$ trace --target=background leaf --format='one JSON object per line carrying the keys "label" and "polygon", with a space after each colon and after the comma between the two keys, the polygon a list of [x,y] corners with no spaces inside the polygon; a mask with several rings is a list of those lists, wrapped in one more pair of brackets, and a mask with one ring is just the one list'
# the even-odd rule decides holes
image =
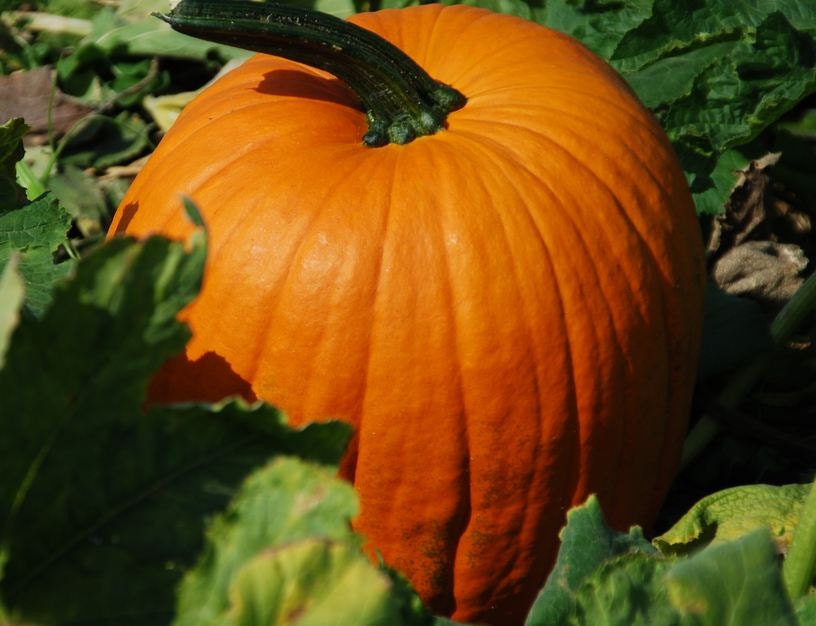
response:
{"label": "background leaf", "polygon": [[63,162],[68,165],[82,168],[89,167],[103,168],[132,160],[149,146],[149,126],[138,116],[123,111],[115,117],[99,116],[90,117],[74,132],[70,136],[63,153]]}
{"label": "background leaf", "polygon": [[[111,11],[99,13],[94,19],[94,32],[84,41],[84,45],[93,45],[106,54],[116,53],[147,57],[160,56],[181,59],[200,59],[211,53],[217,54],[224,61],[236,58],[246,58],[250,55],[244,50],[228,46],[211,43],[176,33],[160,20],[152,17],[141,19],[126,19],[122,16]],[[162,10],[166,10],[168,6],[166,2]]]}
{"label": "background leaf", "polygon": [[626,2],[620,2],[613,0],[548,0],[536,14],[536,19],[550,27],[573,36],[605,59],[610,59],[624,36],[637,27],[652,15],[654,0],[630,0]]}
{"label": "background leaf", "polygon": [[816,9],[801,2],[786,2],[762,4],[736,4],[722,0],[697,3],[692,7],[667,0],[655,0],[650,17],[624,35],[609,58],[647,106],[654,110],[681,158],[700,212],[720,212],[730,186],[724,183],[724,172],[733,167],[736,155],[728,150],[749,142],[806,96],[816,91],[816,49],[813,26]]}

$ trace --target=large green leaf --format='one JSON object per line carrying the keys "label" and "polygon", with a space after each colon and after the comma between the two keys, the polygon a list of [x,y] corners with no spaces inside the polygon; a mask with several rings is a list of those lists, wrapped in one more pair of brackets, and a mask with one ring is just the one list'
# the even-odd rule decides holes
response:
{"label": "large green leaf", "polygon": [[796,613],[800,626],[806,626],[816,623],[816,593],[811,593],[799,600],[796,605]]}
{"label": "large green leaf", "polygon": [[188,245],[153,237],[143,242],[117,238],[81,261],[74,278],[57,287],[52,305],[41,319],[25,317],[14,331],[0,378],[0,532],[8,560],[0,587],[5,605],[28,618],[48,623],[163,624],[172,619],[174,586],[201,549],[204,520],[226,504],[243,477],[278,453],[303,455],[323,463],[336,463],[348,437],[348,427],[335,423],[290,430],[279,411],[264,405],[251,406],[235,401],[212,407],[190,405],[142,409],[144,394],[151,375],[166,358],[182,348],[190,333],[176,319],[176,313],[198,293],[206,250],[201,231]]}
{"label": "large green leaf", "polygon": [[611,58],[615,50],[624,36],[645,21],[652,13],[654,0],[629,0],[625,3],[614,0],[548,0],[537,14],[538,20],[552,28],[571,35],[601,56],[607,59]]}
{"label": "large green leaf", "polygon": [[722,180],[721,172],[730,168],[733,157],[722,163],[730,148],[747,143],[808,95],[816,91],[815,36],[816,4],[801,2],[759,3],[735,3],[724,0],[707,0],[692,7],[669,0],[655,0],[650,16],[621,39],[610,58],[647,106],[654,110],[677,150],[687,174],[700,212],[720,211],[731,185]]}
{"label": "large green leaf", "polygon": [[[228,510],[212,522],[207,531],[207,547],[198,565],[186,576],[180,589],[178,611],[175,626],[205,626],[225,623],[226,612],[230,604],[229,594],[239,572],[251,559],[292,542],[309,538],[334,539],[358,546],[358,537],[351,532],[350,521],[357,511],[357,500],[351,485],[337,479],[333,472],[289,458],[279,458],[254,474],[244,484]],[[299,604],[310,600],[301,596],[309,589],[308,582],[300,589],[285,591],[284,587],[298,587],[298,579],[288,579],[282,574],[277,578],[268,579],[269,596],[262,599],[269,610],[286,613],[291,598],[275,598],[275,594],[295,594]],[[263,572],[276,566],[268,561],[260,567]],[[355,602],[354,596],[347,591],[348,601]],[[257,580],[257,571],[249,577]],[[363,599],[362,590],[356,601]],[[276,584],[282,587],[274,591]]]}
{"label": "large green leaf", "polygon": [[593,494],[583,506],[572,508],[567,514],[567,523],[561,534],[561,544],[555,566],[535,602],[526,620],[526,626],[541,626],[563,623],[575,610],[577,602],[576,595],[581,585],[606,561],[623,554],[632,553],[657,554],[644,537],[640,529],[634,526],[626,535],[607,528],[598,499]]}
{"label": "large green leaf", "polygon": [[797,622],[783,585],[775,548],[768,531],[763,528],[738,540],[710,547],[687,559],[676,564],[666,575],[666,586],[672,602],[682,613],[693,616],[699,626],[796,626]]}
{"label": "large green leaf", "polygon": [[228,624],[285,624],[290,616],[297,624],[368,624],[428,626],[453,625],[449,620],[433,618],[404,579],[389,569],[376,567],[361,550],[362,538],[351,531],[350,520],[358,510],[357,499],[351,485],[339,480],[332,471],[292,458],[278,458],[254,473],[243,485],[228,509],[211,523],[207,531],[207,545],[198,564],[185,577],[180,588],[176,626],[212,626]]}
{"label": "large green leaf", "polygon": [[[569,512],[556,565],[529,614],[525,625],[616,626],[737,626],[795,626],[796,622],[790,602],[784,589],[775,546],[766,528],[735,540],[710,545],[687,559],[667,559],[650,547],[636,528],[627,533],[617,533],[606,527],[598,504],[594,497],[584,505]],[[803,603],[802,612],[810,611]]]}
{"label": "large green leaf", "polygon": [[378,571],[360,551],[347,544],[316,538],[310,538],[262,552],[241,568],[230,587],[230,610],[218,623],[224,626],[266,626],[274,624],[296,624],[300,626],[324,626],[330,624],[347,624],[357,626],[399,626],[403,624],[399,612],[399,607],[391,593],[390,580],[382,571]]}
{"label": "large green leaf", "polygon": [[612,626],[695,626],[694,620],[681,614],[669,603],[664,578],[669,566],[668,562],[643,552],[625,553],[605,562],[578,588],[575,598],[575,609],[568,624],[576,626],[594,626],[601,624]]}

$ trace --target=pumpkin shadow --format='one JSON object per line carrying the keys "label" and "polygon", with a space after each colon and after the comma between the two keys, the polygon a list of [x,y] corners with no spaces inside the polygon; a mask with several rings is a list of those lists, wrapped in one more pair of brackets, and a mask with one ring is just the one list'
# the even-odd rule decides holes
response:
{"label": "pumpkin shadow", "polygon": [[231,396],[239,396],[250,402],[256,401],[257,397],[253,391],[249,382],[236,373],[223,356],[211,351],[192,361],[184,354],[177,355],[164,363],[151,380],[148,387],[147,400],[150,405],[195,402],[217,402]]}
{"label": "pumpkin shadow", "polygon": [[110,234],[119,234],[124,233],[138,210],[138,202],[131,202],[121,208],[119,222],[117,223],[115,233]]}
{"label": "pumpkin shadow", "polygon": [[311,74],[305,71],[287,70],[274,70],[266,73],[256,89],[263,94],[304,99],[317,100],[347,106],[356,110],[362,110],[361,103],[354,93],[339,79],[331,77],[323,77]]}

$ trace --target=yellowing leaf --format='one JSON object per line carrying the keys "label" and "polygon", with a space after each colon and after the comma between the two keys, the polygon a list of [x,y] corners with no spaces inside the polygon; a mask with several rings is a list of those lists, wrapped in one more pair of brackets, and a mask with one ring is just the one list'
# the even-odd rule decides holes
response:
{"label": "yellowing leaf", "polygon": [[704,549],[690,558],[679,561],[665,576],[665,585],[672,603],[681,614],[692,618],[695,625],[703,626],[798,626],[793,610],[785,593],[772,542],[766,530],[758,530],[737,540]]}
{"label": "yellowing leaf", "polygon": [[13,255],[0,273],[0,369],[5,364],[5,355],[11,335],[19,320],[25,293],[24,281],[18,271],[19,255]]}
{"label": "yellowing leaf", "polygon": [[654,545],[664,553],[681,554],[689,552],[709,543],[716,544],[742,537],[757,529],[764,528],[769,530],[779,551],[785,553],[797,523],[801,508],[809,488],[809,484],[793,484],[784,486],[754,485],[730,488],[707,496],[694,505],[670,530],[653,540]]}
{"label": "yellowing leaf", "polygon": [[357,626],[389,626],[401,623],[396,595],[391,593],[391,582],[386,574],[376,568],[358,548],[347,544],[318,538],[311,538],[263,552],[248,562],[237,574],[229,591],[231,608],[225,623],[231,626],[265,626],[291,624],[302,626],[321,626],[329,624],[353,624]]}

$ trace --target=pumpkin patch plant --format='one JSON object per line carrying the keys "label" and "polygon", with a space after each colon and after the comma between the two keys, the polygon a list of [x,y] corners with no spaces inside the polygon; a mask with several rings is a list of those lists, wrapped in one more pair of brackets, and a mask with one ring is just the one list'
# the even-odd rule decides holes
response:
{"label": "pumpkin patch plant", "polygon": [[662,129],[611,67],[570,37],[528,21],[471,7],[431,5],[355,15],[348,21],[273,4],[182,1],[166,18],[177,30],[261,52],[205,90],[187,107],[155,151],[120,205],[109,234],[162,235],[184,240],[193,230],[181,207],[185,196],[199,206],[208,230],[210,248],[201,295],[181,313],[194,334],[183,355],[166,363],[151,383],[150,403],[215,400],[235,393],[282,407],[293,425],[339,417],[355,428],[340,471],[358,490],[362,509],[353,523],[384,561],[405,574],[432,610],[466,622],[520,624],[552,567],[567,509],[596,492],[612,527],[652,522],[676,469],[687,422],[701,330],[704,273],[700,232],[686,181]]}

